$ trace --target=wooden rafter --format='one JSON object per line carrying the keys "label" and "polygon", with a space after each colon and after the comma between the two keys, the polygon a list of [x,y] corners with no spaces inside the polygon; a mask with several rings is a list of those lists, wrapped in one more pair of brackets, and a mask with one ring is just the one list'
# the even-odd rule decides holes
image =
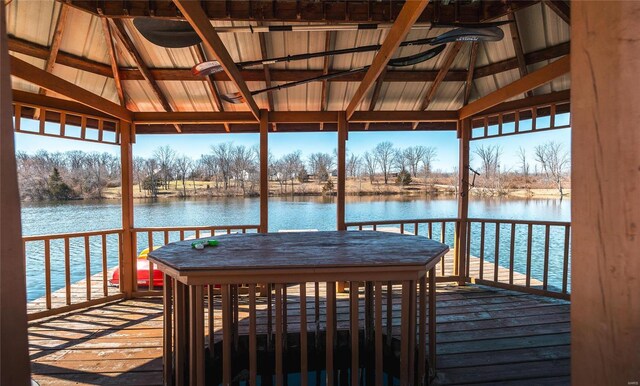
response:
{"label": "wooden rafter", "polygon": [[183,0],[173,0],[177,7],[198,34],[204,43],[205,51],[215,57],[238,89],[240,93],[244,98],[246,103],[256,119],[260,119],[260,114],[259,109],[241,74],[223,43],[218,35],[198,2]]}
{"label": "wooden rafter", "polygon": [[126,106],[124,91],[121,81],[119,71],[117,60],[117,55],[115,45],[111,31],[108,18],[101,18],[102,28],[108,51],[112,70],[116,88],[119,99],[122,106]]}
{"label": "wooden rafter", "polygon": [[[238,0],[228,0],[226,1],[203,1],[207,5],[204,10],[208,18],[214,20],[299,22],[352,23],[390,23],[397,19],[404,0],[364,1],[340,0],[327,2],[323,1],[278,0],[274,6],[272,1]],[[447,23],[459,21],[480,22],[501,17],[508,13],[510,1],[466,1],[462,2],[452,1],[447,4],[436,2],[430,3],[420,15],[417,22],[428,23],[432,21],[437,3],[439,9],[438,18],[441,23]],[[57,0],[67,1],[74,7],[97,14],[98,7],[109,17],[116,18],[145,17],[182,18],[181,12],[168,1],[119,1]],[[539,3],[539,0],[516,0],[516,6],[520,9]]]}
{"label": "wooden rafter", "polygon": [[[113,77],[111,66],[75,55],[60,51],[55,63],[107,77]],[[417,82],[434,81],[439,71],[427,70],[401,71],[389,71],[385,77],[384,82]],[[44,46],[9,36],[8,41],[8,50],[45,60],[49,57],[49,48]],[[560,43],[560,44],[525,54],[526,64],[530,65],[557,58],[568,54],[570,50],[570,42]],[[203,78],[192,75],[190,68],[170,69],[150,68],[150,72],[157,81],[196,81],[201,82]],[[322,75],[324,70],[271,70],[271,80],[279,82],[296,81]],[[474,79],[482,78],[518,68],[516,57],[487,65],[475,68]],[[121,81],[140,80],[145,79],[138,68],[120,68]],[[264,81],[264,70],[242,70],[241,75],[247,81]],[[467,75],[467,71],[449,71],[444,81],[465,82]],[[327,82],[359,82],[363,80],[365,74],[360,73],[332,79]],[[214,74],[212,79],[217,82],[231,80],[225,72]]]}
{"label": "wooden rafter", "polygon": [[[225,111],[223,102],[220,97],[218,89],[212,76],[205,77],[205,82],[209,90],[212,95],[215,106],[220,113]],[[198,61],[201,62],[208,60],[204,51],[201,44],[197,45],[195,50]],[[230,127],[228,123],[224,123],[225,130],[230,133]]]}
{"label": "wooden rafter", "polygon": [[570,54],[540,69],[531,73],[520,79],[477,100],[463,107],[459,111],[459,118],[464,119],[482,112],[502,102],[545,84],[562,75],[570,71]]}
{"label": "wooden rafter", "polygon": [[444,80],[451,67],[463,45],[463,42],[455,42],[450,48],[440,69],[436,78],[432,84],[424,99],[420,109],[422,111],[426,110],[431,102],[435,96],[440,85]]}
{"label": "wooden rafter", "polygon": [[554,12],[563,20],[570,25],[570,6],[567,2],[560,0],[544,0],[543,3],[547,6]]}
{"label": "wooden rafter", "polygon": [[[385,66],[385,68],[378,78],[374,87],[374,89],[371,97],[369,106],[368,111],[374,111],[378,100],[380,95],[381,89],[387,72],[387,68]],[[367,122],[364,130],[368,130],[369,126],[369,122]]]}
{"label": "wooden rafter", "polygon": [[[326,111],[328,102],[328,84],[327,80],[322,80],[321,103],[321,111]],[[334,34],[330,31],[325,32],[325,51],[331,50],[332,42]],[[330,56],[325,56],[323,62],[323,67],[322,74],[325,75],[329,73],[332,57]],[[324,123],[321,123],[320,129],[323,130],[324,128]]]}
{"label": "wooden rafter", "polygon": [[121,119],[128,122],[132,121],[132,113],[124,107],[110,101],[70,82],[49,73],[18,58],[11,56],[11,74],[19,78],[59,94],[102,112]]}
{"label": "wooden rafter", "polygon": [[[524,57],[524,53],[521,40],[519,36],[519,32],[516,18],[515,17],[515,13],[508,13],[508,20],[510,21],[509,26],[512,39],[513,46],[516,56],[520,77],[524,77],[528,72],[526,65],[526,61]],[[527,98],[533,95],[530,89],[526,94]]]}
{"label": "wooden rafter", "polygon": [[[154,93],[165,111],[169,112],[173,111],[173,108],[155,80],[148,67],[129,36],[124,25],[123,21],[119,19],[115,19],[114,24],[116,28],[115,32],[124,47],[136,64],[138,68],[147,82],[151,87]],[[178,132],[182,132],[180,126],[176,125],[175,127]]]}
{"label": "wooden rafter", "polygon": [[[49,54],[45,66],[45,71],[52,72],[57,59],[61,44],[67,16],[69,9],[69,7],[62,3],[61,5],[54,33],[51,45],[49,50]],[[40,89],[40,93],[46,95],[46,89]]]}
{"label": "wooden rafter", "polygon": [[465,89],[464,96],[463,105],[468,105],[470,96],[472,89],[473,83],[474,73],[477,57],[479,46],[479,42],[473,42],[470,51],[470,55],[468,68],[467,73],[467,78],[465,84]]}
{"label": "wooden rafter", "polygon": [[374,58],[371,65],[347,107],[346,112],[346,117],[348,121],[356,110],[356,109],[368,91],[372,86],[381,73],[396,50],[409,32],[411,28],[427,5],[430,0],[414,1],[406,2],[392,27],[389,31],[380,49]]}
{"label": "wooden rafter", "polygon": [[[269,57],[268,55],[266,43],[266,33],[258,33],[259,41],[262,59],[266,59]],[[271,87],[271,74],[270,70],[269,65],[263,65],[264,74],[265,78],[265,84],[267,88]],[[274,97],[272,92],[267,92],[267,98],[268,102],[269,112],[275,111]],[[272,125],[274,131],[277,131],[277,127],[274,122]],[[262,23],[257,24],[261,25]]]}

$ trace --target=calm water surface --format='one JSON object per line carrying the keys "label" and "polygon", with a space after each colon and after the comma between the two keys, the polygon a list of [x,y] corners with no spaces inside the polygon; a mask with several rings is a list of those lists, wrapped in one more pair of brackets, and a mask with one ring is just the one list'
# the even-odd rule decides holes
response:
{"label": "calm water surface", "polygon": [[[212,199],[186,199],[136,200],[134,214],[136,227],[163,226],[251,225],[259,223],[259,198],[216,198]],[[23,203],[22,208],[22,227],[24,236],[121,228],[121,207],[118,201],[104,201],[79,201],[56,203]],[[457,202],[455,197],[435,197],[378,196],[374,197],[347,197],[346,214],[348,221],[442,218],[452,218],[457,216]],[[285,229],[306,229],[335,230],[336,218],[335,197],[274,197],[269,200],[270,232]],[[470,217],[483,218],[570,221],[570,200],[546,199],[503,199],[472,199],[469,207]],[[28,298],[34,299],[44,295],[43,249],[41,243],[27,243],[27,276]],[[64,273],[63,242],[51,241],[52,290],[64,287]],[[554,273],[562,261],[561,248],[564,242],[564,229],[553,227],[551,231],[551,282],[557,284],[561,277]],[[72,281],[82,280],[85,275],[83,239],[72,239],[70,244]],[[96,237],[90,239],[91,273],[101,272],[101,252],[100,239]],[[485,253],[487,260],[493,261],[495,227],[486,225]],[[116,236],[109,236],[107,241],[108,263],[110,267],[117,265],[118,252]],[[540,249],[544,241],[544,227],[534,227],[533,250],[534,257],[543,254]],[[526,249],[526,227],[517,227],[516,249],[521,256]],[[500,245],[501,256],[508,255],[509,241],[509,229],[502,227]],[[479,226],[472,228],[472,254],[477,256],[479,252]],[[534,259],[533,276],[541,276],[541,259]],[[445,241],[450,244],[453,239],[453,226],[449,225],[445,233]],[[517,271],[524,272],[523,262],[517,259],[515,265]],[[139,240],[139,250],[146,247],[146,240]],[[439,237],[439,230],[434,230],[434,238]],[[420,228],[421,235],[427,230]]]}

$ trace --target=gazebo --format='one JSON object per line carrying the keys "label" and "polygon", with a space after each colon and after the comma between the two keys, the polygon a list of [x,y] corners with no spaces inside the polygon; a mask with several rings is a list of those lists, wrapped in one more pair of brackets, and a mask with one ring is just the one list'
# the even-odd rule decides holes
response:
{"label": "gazebo", "polygon": [[[177,295],[150,282],[148,288],[137,288],[136,257],[141,240],[153,250],[155,242],[226,233],[267,233],[269,228],[268,154],[270,137],[289,132],[337,132],[337,230],[372,230],[392,226],[398,232],[439,238],[452,249],[437,266],[438,304],[437,338],[439,359],[430,380],[435,384],[529,384],[636,384],[640,378],[640,320],[638,234],[639,134],[631,125],[639,115],[635,76],[639,68],[635,2],[499,1],[395,1],[298,1],[286,0],[168,1],[5,0],[1,10],[2,126],[2,235],[1,254],[2,354],[0,384],[27,384],[30,377],[44,385],[71,382],[101,384],[170,384],[177,379],[167,369],[166,348],[178,344],[161,332],[173,323],[162,316],[162,301]],[[139,228],[134,225],[132,144],[146,134],[180,135],[254,133],[260,137],[260,223],[213,226]],[[455,131],[459,142],[458,216],[453,218],[348,222],[345,213],[346,146],[350,132]],[[122,228],[69,234],[21,236],[13,132],[108,144],[121,148]],[[572,127],[572,222],[469,218],[469,142],[518,135]],[[340,304],[370,307],[367,292],[380,289],[365,286],[361,296],[357,283],[338,283],[336,292],[332,282],[292,288],[264,285],[257,302],[255,283],[245,294],[233,289],[234,317],[217,325],[216,287],[205,287],[208,347],[213,351],[217,336],[256,335],[256,324],[264,323],[267,335],[313,330],[326,316],[320,304],[334,303],[329,316],[340,322]],[[496,24],[505,37],[500,41],[454,40],[435,58],[397,68],[392,60],[420,54],[420,47],[402,42],[437,37],[457,27],[476,28]],[[179,48],[159,47],[143,37],[133,20],[183,20],[196,32],[199,43]],[[102,240],[103,272],[93,276],[89,267],[82,283],[70,282],[69,240],[84,240],[85,264],[90,267],[89,239]],[[25,303],[25,245],[40,245],[44,254],[45,296],[37,302]],[[65,288],[51,289],[51,244],[55,240],[65,244]],[[250,65],[243,62],[367,46],[378,45],[372,51]],[[117,239],[121,278],[119,288],[107,286],[107,237]],[[550,234],[561,234],[561,270],[549,266]],[[394,335],[393,300],[398,293],[392,283],[385,288],[388,336]],[[195,64],[216,60],[222,71],[201,77],[190,70]],[[532,262],[531,243],[535,238],[544,245],[543,261]],[[513,246],[516,237],[524,237],[527,252],[519,257]],[[22,127],[22,118],[38,121],[37,131]],[[542,265],[542,278],[533,278],[531,264]],[[503,254],[498,241],[509,237],[511,248]],[[359,313],[345,315],[358,330]],[[472,242],[480,244],[480,256],[470,254]],[[524,273],[514,267],[518,258],[525,262]],[[247,383],[257,384],[253,366]],[[282,362],[275,379],[282,380]],[[158,268],[149,262],[150,276]],[[496,245],[487,245],[490,232]],[[223,384],[236,374],[225,374]],[[193,375],[188,383],[201,384]]]}

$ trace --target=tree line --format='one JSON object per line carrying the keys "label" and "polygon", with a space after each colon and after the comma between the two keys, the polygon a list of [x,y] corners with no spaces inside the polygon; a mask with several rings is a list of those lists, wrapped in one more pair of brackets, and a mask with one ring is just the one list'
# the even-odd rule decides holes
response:
{"label": "tree line", "polygon": [[[135,157],[133,161],[133,178],[138,190],[146,196],[156,197],[163,191],[174,189],[182,196],[196,195],[202,188],[228,195],[257,195],[259,190],[259,147],[242,145],[226,142],[210,146],[209,151],[196,159],[177,152],[170,146],[157,147],[150,157]],[[49,152],[42,150],[30,155],[23,152],[17,153],[18,173],[22,198],[34,200],[88,198],[103,198],[105,189],[120,186],[120,158],[109,153],[73,151],[63,152]],[[559,143],[550,142],[536,147],[532,157],[522,148],[518,150],[519,164],[514,168],[506,168],[502,163],[503,149],[498,146],[479,146],[471,154],[472,164],[478,164],[479,174],[474,185],[483,188],[485,192],[498,193],[513,186],[513,178],[521,178],[520,185],[530,185],[538,177],[554,185],[562,195],[569,165],[569,155]],[[433,166],[438,154],[436,147],[419,145],[401,148],[385,140],[369,150],[359,154],[348,152],[346,159],[346,174],[348,178],[380,185],[393,184],[408,185],[417,179],[425,184],[434,174]],[[298,150],[278,157],[268,154],[268,177],[283,194],[296,192],[294,187],[310,183],[322,184],[322,191],[332,192],[334,188],[332,177],[336,176],[337,152],[316,152],[305,156]],[[447,177],[445,184],[454,185],[457,178],[457,169],[452,173],[444,173]]]}

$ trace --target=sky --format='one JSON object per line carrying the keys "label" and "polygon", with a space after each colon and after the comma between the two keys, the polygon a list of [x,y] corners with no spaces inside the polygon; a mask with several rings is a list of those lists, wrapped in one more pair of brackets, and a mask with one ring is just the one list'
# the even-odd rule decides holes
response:
{"label": "sky", "polygon": [[[347,151],[361,154],[383,141],[391,141],[396,147],[403,148],[416,145],[431,146],[437,148],[437,157],[433,169],[447,172],[455,169],[458,164],[458,142],[455,132],[442,132],[408,131],[406,132],[351,132],[347,144]],[[138,135],[133,148],[134,157],[150,158],[158,147],[169,145],[178,153],[198,160],[202,154],[209,153],[211,145],[223,142],[232,142],[236,145],[253,146],[259,144],[259,134],[179,134],[175,135]],[[570,129],[561,129],[490,139],[471,141],[472,165],[478,166],[472,153],[477,146],[498,145],[502,150],[502,164],[508,169],[517,167],[518,162],[516,154],[521,146],[532,156],[534,147],[549,141],[561,142],[566,150],[570,151]],[[319,132],[317,133],[269,133],[269,149],[276,158],[300,149],[305,159],[310,153],[321,152],[333,153],[337,142],[337,132]],[[28,134],[16,133],[16,150],[32,154],[43,149],[50,152],[76,150],[106,152],[119,155],[118,146],[40,136]],[[22,123],[23,129],[33,125],[33,129],[38,130],[36,121],[26,120]]]}

